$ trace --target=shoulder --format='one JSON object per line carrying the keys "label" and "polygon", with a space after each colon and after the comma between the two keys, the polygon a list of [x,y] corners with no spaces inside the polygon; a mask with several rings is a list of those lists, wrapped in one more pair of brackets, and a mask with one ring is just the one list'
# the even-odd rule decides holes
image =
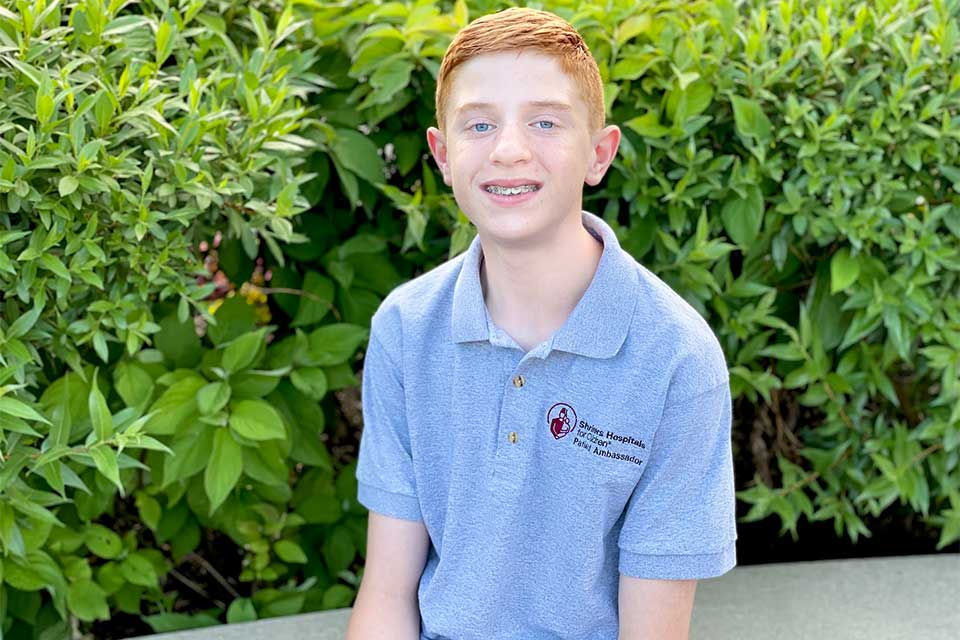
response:
{"label": "shoulder", "polygon": [[442,313],[443,306],[452,306],[452,294],[466,254],[462,253],[397,286],[381,302],[371,319],[371,333],[388,347],[392,347],[399,350],[402,346],[403,336],[423,330],[435,325],[438,319],[449,318],[449,313]]}
{"label": "shoulder", "polygon": [[704,317],[686,300],[658,276],[638,262],[634,261],[638,276],[638,298],[631,325],[631,337],[635,348],[639,347],[648,359],[653,360],[660,376],[668,381],[669,395],[673,398],[687,398],[729,382],[729,373],[725,353],[714,331]]}

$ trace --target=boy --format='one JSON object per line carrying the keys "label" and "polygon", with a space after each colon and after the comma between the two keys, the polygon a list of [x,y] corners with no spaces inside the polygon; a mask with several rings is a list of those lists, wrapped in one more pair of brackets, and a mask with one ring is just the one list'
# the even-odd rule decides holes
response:
{"label": "boy", "polygon": [[596,639],[661,640],[687,638],[697,580],[721,575],[736,565],[734,480],[730,439],[731,403],[725,355],[708,325],[690,305],[620,248],[614,232],[601,218],[581,210],[583,184],[597,185],[615,157],[621,131],[605,124],[602,88],[596,64],[579,34],[564,20],[540,10],[511,9],[470,22],[453,40],[440,68],[436,100],[438,127],[426,131],[430,149],[457,202],[479,231],[466,252],[393,290],[374,314],[362,381],[364,428],[358,462],[359,501],[370,510],[365,572],[348,630],[348,640]]}

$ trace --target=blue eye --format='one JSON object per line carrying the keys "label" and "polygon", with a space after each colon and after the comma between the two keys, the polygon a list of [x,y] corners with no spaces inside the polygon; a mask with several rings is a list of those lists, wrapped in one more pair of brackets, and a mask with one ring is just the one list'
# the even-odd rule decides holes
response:
{"label": "blue eye", "polygon": [[[487,123],[481,123],[476,123],[470,127],[474,131],[478,133],[482,133],[488,131],[491,125]],[[478,127],[487,127],[483,129],[478,129]]]}
{"label": "blue eye", "polygon": [[542,120],[537,122],[538,125],[548,125],[540,128],[548,129],[551,129],[555,127],[555,123],[551,122],[551,121]]}

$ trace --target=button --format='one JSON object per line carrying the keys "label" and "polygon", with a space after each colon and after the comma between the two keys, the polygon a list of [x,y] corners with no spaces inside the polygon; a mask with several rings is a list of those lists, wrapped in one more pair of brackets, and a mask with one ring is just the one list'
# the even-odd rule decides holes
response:
{"label": "button", "polygon": [[525,379],[522,375],[518,375],[513,378],[513,384],[518,388],[522,387],[525,383]]}
{"label": "button", "polygon": [[510,432],[508,436],[509,441],[514,444],[517,442],[518,437],[516,432]]}

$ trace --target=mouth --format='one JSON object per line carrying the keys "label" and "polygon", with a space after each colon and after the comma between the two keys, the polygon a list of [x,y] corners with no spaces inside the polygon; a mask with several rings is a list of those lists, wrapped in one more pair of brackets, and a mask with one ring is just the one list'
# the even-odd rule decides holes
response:
{"label": "mouth", "polygon": [[538,191],[542,188],[542,183],[526,179],[515,179],[511,180],[505,180],[493,181],[482,184],[481,188],[488,193],[503,198],[518,198]]}
{"label": "mouth", "polygon": [[504,187],[496,185],[490,185],[484,188],[487,192],[498,195],[510,196],[514,196],[539,190],[539,186],[530,184],[513,187]]}

